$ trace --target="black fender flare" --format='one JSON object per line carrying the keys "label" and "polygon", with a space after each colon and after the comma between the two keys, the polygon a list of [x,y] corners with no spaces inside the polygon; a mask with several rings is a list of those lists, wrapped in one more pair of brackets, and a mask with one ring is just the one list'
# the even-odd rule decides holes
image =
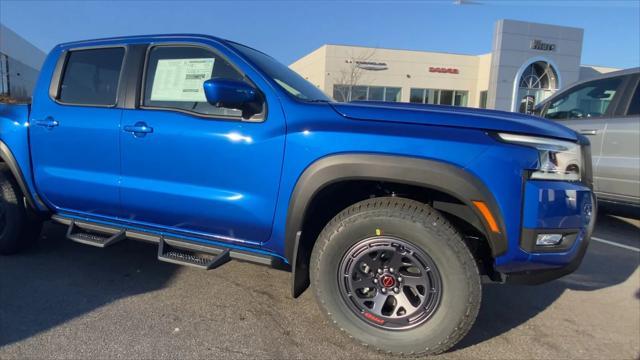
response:
{"label": "black fender flare", "polygon": [[44,207],[43,203],[37,196],[34,198],[30,192],[21,169],[14,157],[13,154],[9,148],[4,142],[0,140],[0,158],[6,163],[14,178],[18,184],[22,193],[26,200],[28,206],[33,210],[37,212],[41,212],[36,205],[37,203]]}
{"label": "black fender flare", "polygon": [[[337,182],[353,180],[368,180],[392,182],[429,188],[449,194],[467,205],[476,215],[483,226],[494,257],[505,253],[508,247],[503,218],[494,197],[481,180],[460,167],[439,161],[391,155],[361,154],[340,154],[324,157],[314,162],[304,171],[298,180],[289,202],[285,233],[285,256],[291,265],[293,274],[292,295],[297,298],[309,285],[308,269],[302,268],[299,248],[302,232],[302,228],[309,205],[320,191],[326,187]],[[492,213],[500,229],[500,233],[491,232],[488,224],[477,208],[473,205],[472,201],[483,201]]]}

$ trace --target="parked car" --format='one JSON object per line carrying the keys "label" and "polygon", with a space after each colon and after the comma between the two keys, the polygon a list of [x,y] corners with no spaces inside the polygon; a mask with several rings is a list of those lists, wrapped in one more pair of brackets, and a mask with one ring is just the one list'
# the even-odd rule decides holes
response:
{"label": "parked car", "polygon": [[212,270],[232,258],[291,270],[292,295],[297,298],[311,283],[321,309],[337,326],[362,343],[396,354],[439,354],[457,343],[475,322],[481,300],[481,277],[498,282],[541,283],[568,274],[578,267],[586,251],[595,219],[588,139],[565,127],[545,119],[512,113],[428,105],[374,103],[366,104],[336,103],[307,81],[269,56],[239,43],[202,35],[156,35],[73,42],[56,46],[46,58],[30,105],[0,105],[0,253],[14,253],[36,238],[43,220],[50,218],[68,226],[68,239],[103,248],[131,238],[158,244],[158,260]]}
{"label": "parked car", "polygon": [[558,122],[590,138],[593,162],[594,182],[594,189],[600,202],[619,204],[640,208],[640,67],[608,73],[587,81],[581,82],[555,94],[537,107],[537,113],[541,116]]}

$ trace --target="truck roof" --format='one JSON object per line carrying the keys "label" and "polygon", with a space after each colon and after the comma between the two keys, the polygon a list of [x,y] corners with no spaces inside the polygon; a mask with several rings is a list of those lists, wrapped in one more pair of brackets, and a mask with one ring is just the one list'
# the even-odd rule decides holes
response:
{"label": "truck roof", "polygon": [[172,38],[184,38],[205,39],[228,43],[232,41],[209,35],[201,34],[179,33],[175,34],[158,34],[140,35],[122,36],[102,38],[75,41],[62,43],[57,46],[62,47],[91,46],[107,43],[122,42],[129,42],[133,43],[145,41],[164,40]]}

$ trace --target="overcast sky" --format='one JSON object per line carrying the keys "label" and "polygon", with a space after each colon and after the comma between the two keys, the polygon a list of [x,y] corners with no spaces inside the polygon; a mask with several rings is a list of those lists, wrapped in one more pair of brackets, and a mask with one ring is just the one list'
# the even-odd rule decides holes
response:
{"label": "overcast sky", "polygon": [[640,66],[640,0],[616,1],[505,1],[462,0],[463,5],[457,5],[455,1],[272,1],[49,1],[0,0],[0,21],[46,52],[60,42],[121,35],[164,33],[205,33],[242,42],[266,52],[287,64],[326,43],[473,54],[490,53],[493,28],[496,20],[504,18],[585,28],[582,63],[624,68]]}

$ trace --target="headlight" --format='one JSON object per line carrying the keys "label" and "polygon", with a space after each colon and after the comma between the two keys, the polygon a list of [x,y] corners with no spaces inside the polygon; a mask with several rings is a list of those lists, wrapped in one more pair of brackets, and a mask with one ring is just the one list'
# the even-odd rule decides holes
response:
{"label": "headlight", "polygon": [[530,175],[532,179],[558,180],[569,181],[581,181],[582,159],[581,148],[579,144],[567,141],[558,140],[547,138],[519,135],[506,133],[499,133],[498,136],[504,141],[529,146],[538,150],[540,167]]}

